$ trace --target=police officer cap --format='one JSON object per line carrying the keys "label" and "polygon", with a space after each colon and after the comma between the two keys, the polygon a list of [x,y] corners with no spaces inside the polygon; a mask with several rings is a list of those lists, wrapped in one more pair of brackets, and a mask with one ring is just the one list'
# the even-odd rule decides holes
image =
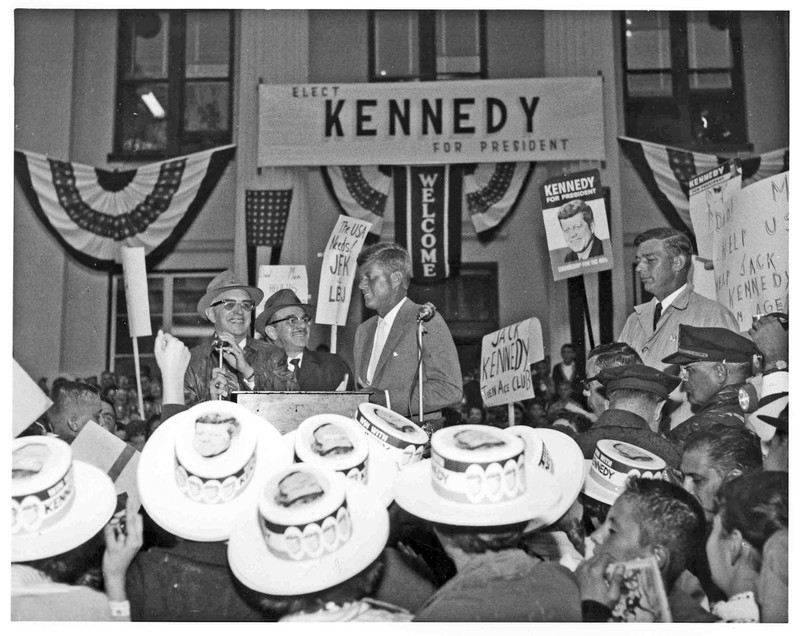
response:
{"label": "police officer cap", "polygon": [[662,372],[652,367],[640,364],[630,364],[603,369],[597,376],[598,381],[605,386],[608,391],[619,389],[631,389],[651,392],[665,399],[680,384],[680,378]]}
{"label": "police officer cap", "polygon": [[696,327],[682,324],[679,326],[678,347],[676,352],[662,359],[663,363],[681,365],[704,361],[711,362],[751,362],[754,354],[759,351],[753,342],[738,333],[725,328],[711,327]]}

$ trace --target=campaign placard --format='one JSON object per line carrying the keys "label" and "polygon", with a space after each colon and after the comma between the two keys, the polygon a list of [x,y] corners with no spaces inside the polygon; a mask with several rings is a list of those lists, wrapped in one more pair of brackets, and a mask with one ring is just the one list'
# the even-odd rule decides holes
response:
{"label": "campaign placard", "polygon": [[127,307],[127,315],[130,334],[132,338],[152,335],[150,316],[147,279],[145,261],[145,247],[133,247],[123,246],[121,250],[125,292]]}
{"label": "campaign placard", "polygon": [[714,229],[714,271],[718,301],[733,312],[742,331],[750,329],[754,315],[776,312],[788,313],[789,289],[788,260],[789,238],[789,173],[785,172],[747,186],[733,196],[729,216],[723,217]]}
{"label": "campaign placard", "polygon": [[508,404],[512,402],[533,398],[535,394],[531,378],[530,365],[544,358],[544,350],[540,321],[536,318],[530,318],[484,336],[482,342],[480,376],[480,387],[484,405],[490,407]]}
{"label": "campaign placard", "polygon": [[714,259],[714,235],[717,227],[723,223],[725,218],[730,216],[730,207],[733,196],[740,191],[742,182],[741,161],[737,157],[689,180],[689,212],[697,244],[698,256],[710,260]]}
{"label": "campaign placard", "polygon": [[280,289],[291,289],[303,303],[308,303],[308,279],[305,265],[261,265],[259,269],[258,286],[264,293],[264,297],[257,307],[255,315],[258,316],[262,311],[267,299]]}
{"label": "campaign placard", "polygon": [[353,284],[357,268],[357,259],[372,223],[350,217],[341,214],[326,245],[320,276],[320,281],[315,320],[317,324],[344,326],[346,322]]}
{"label": "campaign placard", "polygon": [[13,364],[12,373],[12,436],[15,437],[30,425],[51,406],[52,402],[39,386],[16,361],[12,359]]}
{"label": "campaign placard", "polygon": [[613,261],[606,208],[598,170],[588,170],[548,179],[540,187],[543,218],[554,280],[558,281],[580,275],[612,269]]}

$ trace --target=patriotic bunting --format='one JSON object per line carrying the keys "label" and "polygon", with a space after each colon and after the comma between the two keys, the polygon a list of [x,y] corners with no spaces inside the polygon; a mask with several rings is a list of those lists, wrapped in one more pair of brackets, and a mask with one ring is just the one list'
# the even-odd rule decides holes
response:
{"label": "patriotic bunting", "polygon": [[169,253],[202,209],[235,151],[235,146],[230,145],[128,170],[111,171],[71,162],[52,159],[44,155],[23,151],[15,151],[15,174],[31,207],[46,227],[74,258],[86,266],[103,270],[121,270],[121,246],[144,246],[148,268],[153,267]]}
{"label": "patriotic bunting", "polygon": [[[693,234],[689,210],[689,180],[696,175],[701,174],[729,160],[729,158],[679,149],[625,137],[619,137],[621,147],[632,163],[652,196],[672,227]],[[784,148],[758,156],[741,159],[743,180],[743,186],[788,170],[789,166],[789,148]]]}
{"label": "patriotic bunting", "polygon": [[514,210],[535,166],[533,162],[511,162],[507,163],[464,165],[463,188],[464,205],[468,211],[480,241],[489,242]]}
{"label": "patriotic bunting", "polygon": [[344,214],[372,223],[370,233],[380,236],[382,227],[387,198],[392,185],[391,168],[380,166],[330,166],[321,168],[326,186]]}

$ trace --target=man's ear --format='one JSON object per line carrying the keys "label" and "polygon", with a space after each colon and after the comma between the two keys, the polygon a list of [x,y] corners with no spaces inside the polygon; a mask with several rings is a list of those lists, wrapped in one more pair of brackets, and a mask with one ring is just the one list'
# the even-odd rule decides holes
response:
{"label": "man's ear", "polygon": [[67,420],[67,425],[69,429],[73,432],[77,433],[79,429],[77,416],[72,415]]}
{"label": "man's ear", "polygon": [[210,307],[205,309],[205,314],[207,318],[210,322],[215,323],[215,314],[213,308]]}
{"label": "man's ear", "polygon": [[661,544],[657,544],[651,548],[652,552],[655,557],[661,572],[667,571],[670,561],[670,554],[668,550],[663,546]]}
{"label": "man's ear", "polygon": [[656,425],[656,433],[658,430],[658,426],[661,421],[662,417],[663,409],[666,404],[666,400],[661,400],[656,407],[654,413],[654,422]]}
{"label": "man's ear", "polygon": [[744,538],[738,529],[734,529],[729,535],[726,542],[726,555],[731,565],[735,565],[739,560],[741,558],[745,556]]}
{"label": "man's ear", "polygon": [[277,331],[275,327],[271,325],[266,325],[264,329],[265,333],[270,340],[277,341]]}
{"label": "man's ear", "polygon": [[395,271],[390,274],[390,280],[393,288],[399,287],[402,285],[403,277],[400,271]]}
{"label": "man's ear", "polygon": [[674,256],[672,260],[672,269],[677,272],[684,270],[687,266],[688,259],[687,259],[686,255],[680,254],[681,255]]}
{"label": "man's ear", "polygon": [[715,367],[715,371],[719,384],[723,384],[727,380],[728,374],[728,370],[725,364],[721,362],[718,362]]}

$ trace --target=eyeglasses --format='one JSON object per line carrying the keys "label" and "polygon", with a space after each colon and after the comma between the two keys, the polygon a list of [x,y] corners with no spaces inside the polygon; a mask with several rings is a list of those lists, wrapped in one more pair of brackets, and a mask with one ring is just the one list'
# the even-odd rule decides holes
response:
{"label": "eyeglasses", "polygon": [[312,320],[311,316],[305,315],[299,316],[293,315],[268,323],[271,325],[275,325],[279,323],[284,321],[288,322],[289,326],[293,328],[297,326],[300,322],[304,325],[308,325]]}
{"label": "eyeglasses", "polygon": [[233,311],[237,306],[237,305],[241,307],[243,311],[249,313],[255,308],[255,302],[251,300],[245,300],[239,301],[231,299],[225,299],[212,303],[209,307],[214,307],[222,305],[226,311]]}

